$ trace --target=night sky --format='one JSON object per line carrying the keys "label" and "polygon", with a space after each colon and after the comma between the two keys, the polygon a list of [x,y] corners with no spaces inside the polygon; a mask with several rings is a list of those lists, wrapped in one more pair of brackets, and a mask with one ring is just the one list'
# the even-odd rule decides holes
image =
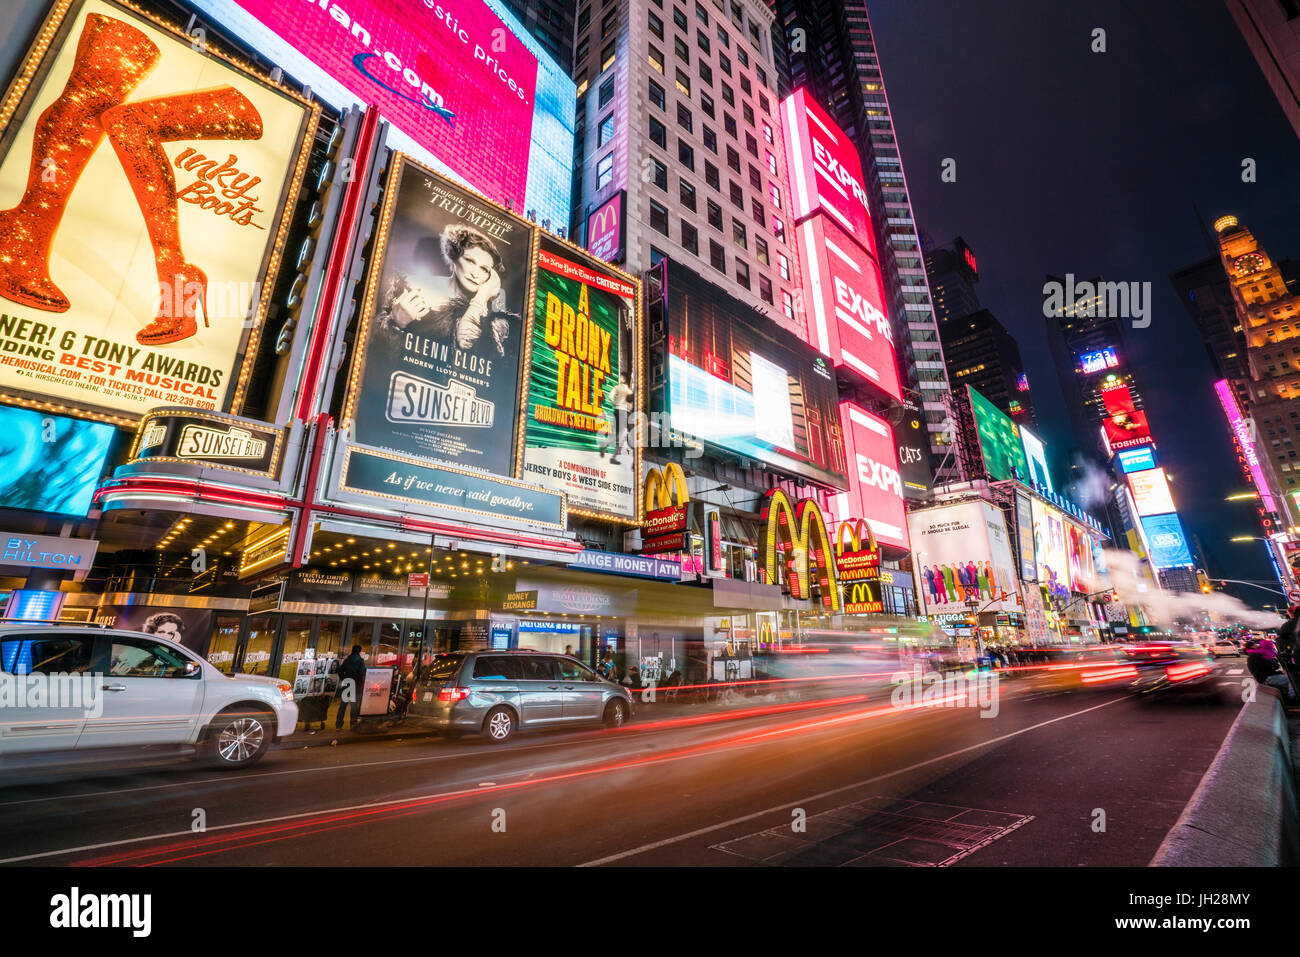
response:
{"label": "night sky", "polygon": [[[978,256],[980,299],[1017,338],[1030,378],[1041,433],[1054,446],[1071,445],[1067,413],[1047,343],[1042,288],[1046,273],[1152,283],[1151,327],[1126,331],[1151,426],[1188,532],[1198,536],[1209,558],[1211,575],[1274,582],[1263,543],[1229,543],[1230,536],[1260,534],[1250,504],[1223,503],[1225,495],[1242,489],[1226,421],[1212,389],[1213,370],[1194,324],[1175,294],[1167,275],[1210,254],[1195,209],[1207,223],[1229,212],[1250,228],[1275,260],[1300,257],[1300,144],[1222,0],[1093,0],[1078,4],[1029,0],[867,0],[917,223],[938,244],[961,234]],[[1255,606],[1275,600],[1259,589],[1232,589]],[[957,182],[940,181],[943,158],[957,159]],[[1241,182],[1243,157],[1257,160],[1257,182]],[[1092,30],[1106,29],[1107,53],[1091,53]]]}

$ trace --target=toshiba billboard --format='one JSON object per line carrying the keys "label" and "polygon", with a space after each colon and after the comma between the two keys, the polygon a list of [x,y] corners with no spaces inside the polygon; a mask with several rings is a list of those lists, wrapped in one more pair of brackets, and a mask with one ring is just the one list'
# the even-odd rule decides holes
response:
{"label": "toshiba billboard", "polygon": [[801,87],[783,102],[781,110],[790,175],[794,219],[798,221],[816,212],[823,212],[838,223],[865,250],[876,258],[877,250],[861,162],[854,144],[816,103],[809,99]]}
{"label": "toshiba billboard", "polygon": [[831,497],[830,508],[836,523],[861,518],[868,522],[878,542],[907,549],[909,542],[901,479],[892,429],[886,421],[862,409],[852,402],[840,402],[840,417],[845,437],[849,490]]}
{"label": "toshiba billboard", "polygon": [[875,261],[828,217],[819,215],[805,220],[797,229],[798,252],[804,266],[803,277],[809,342],[830,358],[835,365],[850,367],[893,398],[901,400],[892,328],[886,311],[880,270]]}

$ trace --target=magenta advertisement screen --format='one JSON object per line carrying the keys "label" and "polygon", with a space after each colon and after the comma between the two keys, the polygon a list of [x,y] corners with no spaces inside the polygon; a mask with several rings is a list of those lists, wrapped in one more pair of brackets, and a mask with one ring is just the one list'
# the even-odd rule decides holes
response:
{"label": "magenta advertisement screen", "polygon": [[537,59],[482,0],[354,0],[344,7],[327,0],[300,0],[290,3],[273,0],[235,0],[240,6],[365,102],[378,108],[385,118],[449,166],[486,197],[524,212],[539,67]]}

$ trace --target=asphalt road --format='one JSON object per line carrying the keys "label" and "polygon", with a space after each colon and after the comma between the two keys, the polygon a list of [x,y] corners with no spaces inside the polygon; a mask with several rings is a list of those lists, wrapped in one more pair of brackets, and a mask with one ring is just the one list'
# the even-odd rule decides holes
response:
{"label": "asphalt road", "polygon": [[842,865],[1146,865],[1189,799],[1241,707],[1231,698],[1242,664],[1221,664],[1224,699],[1136,698],[1118,690],[1055,691],[1037,677],[1002,682],[996,717],[971,707],[892,707],[887,692],[846,688],[827,701],[747,700],[765,712],[686,716],[643,705],[630,727],[520,736],[504,746],[423,738],[276,751],[247,772],[210,772],[188,764],[40,775],[0,790],[0,863],[54,865]]}

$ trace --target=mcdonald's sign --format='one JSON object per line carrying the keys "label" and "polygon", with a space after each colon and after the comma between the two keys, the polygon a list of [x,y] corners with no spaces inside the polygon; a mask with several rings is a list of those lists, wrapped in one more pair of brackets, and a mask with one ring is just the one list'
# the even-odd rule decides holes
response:
{"label": "mcdonald's sign", "polygon": [[767,581],[776,583],[778,560],[786,564],[786,586],[791,596],[797,598],[811,598],[810,564],[815,563],[822,603],[829,610],[840,611],[841,603],[833,545],[822,514],[815,501],[803,498],[794,506],[784,491],[775,489],[767,493],[761,517],[767,529],[763,542],[764,562]]}
{"label": "mcdonald's sign", "polygon": [[862,519],[854,521],[844,521],[839,524],[836,535],[836,564],[840,583],[845,583],[875,579],[879,578],[880,554],[874,534],[869,524]]}
{"label": "mcdonald's sign", "polygon": [[644,519],[642,527],[643,553],[678,551],[684,549],[688,518],[689,495],[684,474],[677,463],[668,463],[662,469],[650,467],[644,483]]}
{"label": "mcdonald's sign", "polygon": [[624,245],[626,200],[626,191],[621,191],[588,215],[586,246],[587,250],[599,258],[611,263],[621,262],[625,255]]}
{"label": "mcdonald's sign", "polygon": [[880,596],[878,583],[873,581],[857,581],[845,586],[845,596],[844,613],[849,614],[866,614],[883,612],[883,603]]}

